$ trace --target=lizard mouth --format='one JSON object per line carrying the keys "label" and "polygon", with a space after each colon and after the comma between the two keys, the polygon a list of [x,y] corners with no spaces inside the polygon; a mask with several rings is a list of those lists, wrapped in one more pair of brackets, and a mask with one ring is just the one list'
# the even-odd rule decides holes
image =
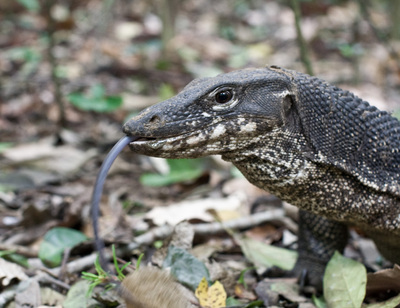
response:
{"label": "lizard mouth", "polygon": [[199,135],[197,131],[189,132],[173,136],[151,137],[146,137],[138,136],[138,139],[132,141],[129,145],[131,149],[137,152],[142,152],[144,149],[145,153],[147,148],[152,151],[160,149],[164,147],[164,150],[169,151],[173,148],[182,146],[182,143],[185,143],[186,140],[193,136]]}
{"label": "lizard mouth", "polygon": [[158,139],[154,137],[137,137],[139,138],[135,140],[130,143],[136,142],[140,142],[153,141]]}

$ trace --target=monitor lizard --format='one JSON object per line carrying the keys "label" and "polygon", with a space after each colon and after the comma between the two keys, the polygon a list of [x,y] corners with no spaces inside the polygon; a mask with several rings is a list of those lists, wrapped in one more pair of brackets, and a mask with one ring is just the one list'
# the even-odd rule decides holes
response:
{"label": "monitor lizard", "polygon": [[326,264],[335,250],[343,251],[348,237],[347,225],[356,225],[374,240],[381,254],[393,262],[400,263],[400,180],[400,122],[387,112],[378,110],[350,92],[339,88],[315,77],[274,66],[263,68],[238,70],[211,78],[196,79],[190,83],[176,96],[146,109],[125,124],[123,130],[126,135],[140,137],[128,145],[134,152],[145,155],[168,158],[196,158],[219,153],[224,160],[232,162],[251,183],[300,208],[299,223],[299,257],[295,267],[295,274],[307,268],[312,284],[319,284]]}

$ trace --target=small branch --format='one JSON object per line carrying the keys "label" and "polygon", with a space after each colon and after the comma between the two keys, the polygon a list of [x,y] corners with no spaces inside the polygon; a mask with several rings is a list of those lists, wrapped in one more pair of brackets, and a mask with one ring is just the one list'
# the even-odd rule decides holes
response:
{"label": "small branch", "polygon": [[58,130],[58,134],[64,126],[65,127],[66,123],[65,110],[65,106],[63,100],[61,89],[61,81],[56,72],[57,66],[57,61],[53,53],[55,45],[54,37],[55,25],[54,20],[51,15],[51,11],[54,1],[52,0],[46,0],[44,6],[44,13],[48,23],[47,25],[47,29],[49,44],[47,51],[47,55],[48,59],[51,69],[51,78],[53,83],[54,89],[54,97],[55,101],[59,109]]}
{"label": "small branch", "polygon": [[[192,225],[196,235],[206,235],[217,234],[222,232],[226,232],[227,229],[245,229],[256,226],[269,221],[277,220],[282,222],[287,226],[287,220],[285,220],[285,213],[283,209],[276,209],[267,211],[236,219],[220,223],[218,222],[208,223]],[[163,239],[171,235],[174,229],[174,226],[163,225],[135,238],[135,241],[129,244],[126,249],[130,250],[130,251],[138,248],[143,245],[148,245],[159,239]],[[297,228],[292,225],[290,229]]]}
{"label": "small branch", "polygon": [[38,251],[34,249],[25,247],[25,246],[14,245],[10,244],[0,243],[0,251],[11,251],[17,254],[19,254],[24,256],[28,258],[37,258],[38,256]]}
{"label": "small branch", "polygon": [[313,71],[311,63],[309,56],[309,52],[307,44],[304,39],[300,23],[301,23],[301,15],[299,3],[299,0],[290,0],[292,9],[294,13],[296,30],[297,35],[297,39],[300,51],[300,58],[306,70],[307,74],[312,75],[313,75]]}
{"label": "small branch", "polygon": [[38,282],[43,283],[49,284],[53,284],[65,289],[68,290],[70,289],[70,286],[66,283],[53,277],[45,272],[40,272],[35,278]]}
{"label": "small branch", "polygon": [[[97,252],[95,252],[89,255],[70,262],[66,264],[65,268],[65,272],[70,273],[77,273],[83,271],[83,270],[88,268],[93,267],[95,261],[98,255]],[[61,271],[64,271],[64,267],[56,267],[58,268],[48,269],[41,269],[47,272],[56,277],[58,277],[61,273]],[[112,259],[110,255],[106,254],[105,257],[108,260]]]}
{"label": "small branch", "polygon": [[193,226],[196,235],[210,235],[219,233],[223,232],[227,229],[246,229],[263,224],[264,223],[273,220],[281,220],[285,214],[283,209],[274,209],[276,210],[271,210],[254,214],[250,216],[243,217],[236,219],[227,221],[222,223],[218,222],[199,224]]}

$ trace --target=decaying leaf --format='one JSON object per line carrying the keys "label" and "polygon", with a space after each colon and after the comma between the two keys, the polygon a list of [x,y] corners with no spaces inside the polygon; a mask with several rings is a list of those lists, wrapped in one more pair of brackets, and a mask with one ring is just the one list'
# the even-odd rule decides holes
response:
{"label": "decaying leaf", "polygon": [[196,297],[198,298],[201,306],[207,308],[218,308],[226,306],[226,300],[227,296],[223,286],[218,280],[209,288],[208,283],[204,276],[197,288],[195,292]]}
{"label": "decaying leaf", "polygon": [[159,207],[155,208],[146,214],[146,218],[151,219],[157,225],[162,225],[166,223],[174,225],[184,220],[197,219],[208,222],[214,221],[214,217],[208,212],[211,210],[215,210],[218,214],[218,211],[238,209],[244,201],[240,195],[232,195],[226,198],[212,198],[196,200],[189,200],[165,207]]}
{"label": "decaying leaf", "polygon": [[69,145],[59,146],[55,146],[47,140],[43,140],[40,142],[20,145],[12,148],[6,149],[2,154],[14,164],[28,166],[44,171],[54,172],[58,174],[70,174],[76,172],[84,163],[97,154],[97,150],[91,149],[87,151],[83,151]]}
{"label": "decaying leaf", "polygon": [[39,283],[34,279],[31,278],[23,282],[19,285],[19,289],[22,289],[17,292],[15,299],[15,302],[17,307],[38,307],[42,302],[40,287]]}
{"label": "decaying leaf", "polygon": [[28,279],[28,277],[25,273],[22,267],[14,263],[9,262],[1,258],[0,259],[0,276],[1,286],[5,286],[9,285],[11,280],[16,279],[23,281]]}
{"label": "decaying leaf", "polygon": [[396,264],[392,269],[386,269],[378,271],[374,273],[368,273],[367,278],[367,294],[371,294],[380,292],[390,290],[397,292],[400,292],[400,266]]}

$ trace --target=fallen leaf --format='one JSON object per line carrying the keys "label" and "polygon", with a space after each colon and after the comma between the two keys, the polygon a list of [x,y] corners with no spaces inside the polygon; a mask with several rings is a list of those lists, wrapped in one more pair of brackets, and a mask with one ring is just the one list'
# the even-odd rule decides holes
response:
{"label": "fallen leaf", "polygon": [[201,306],[207,308],[218,308],[226,306],[226,300],[227,296],[223,286],[218,280],[209,288],[208,283],[205,277],[203,277],[198,286],[195,292],[196,297],[198,298]]}
{"label": "fallen leaf", "polygon": [[247,259],[257,266],[268,267],[276,266],[286,270],[290,270],[293,268],[297,258],[297,253],[294,251],[265,244],[265,243],[250,238],[244,237],[241,238],[237,237],[237,240],[241,248]]}
{"label": "fallen leaf", "polygon": [[292,302],[303,302],[306,300],[305,297],[299,295],[300,291],[300,288],[296,281],[296,283],[295,283],[287,281],[288,282],[280,282],[272,283],[270,289],[275,292],[284,297]]}
{"label": "fallen leaf", "polygon": [[399,307],[400,303],[400,294],[383,302],[376,303],[367,305],[362,305],[362,308],[395,308]]}
{"label": "fallen leaf", "polygon": [[42,303],[44,303],[51,306],[52,307],[62,307],[61,305],[64,301],[65,300],[65,296],[62,294],[48,287],[42,287],[41,289],[41,293]]}
{"label": "fallen leaf", "polygon": [[203,277],[205,277],[210,280],[208,271],[204,264],[185,250],[183,249],[172,246],[170,246],[168,250],[168,254],[163,264],[163,268],[169,268],[172,275],[181,283],[189,287],[190,289],[195,290]]}
{"label": "fallen leaf", "polygon": [[9,285],[10,281],[13,279],[17,279],[21,281],[27,280],[29,278],[28,277],[25,273],[23,267],[20,266],[14,263],[9,262],[1,258],[0,259],[0,281],[2,286],[6,286]]}
{"label": "fallen leaf", "polygon": [[56,227],[47,232],[44,237],[43,241],[40,246],[39,251],[39,257],[43,263],[47,265],[52,267],[57,266],[61,263],[64,251],[68,248],[71,248],[80,243],[88,239],[83,233],[76,230],[60,227]]}
{"label": "fallen leaf", "polygon": [[236,296],[236,297],[253,301],[257,299],[257,297],[251,290],[247,290],[242,284],[236,284],[234,288],[234,292]]}
{"label": "fallen leaf", "polygon": [[46,139],[36,143],[25,144],[10,148],[1,153],[15,165],[24,166],[29,166],[44,171],[50,171],[58,174],[65,175],[72,174],[79,170],[82,165],[97,154],[97,150],[91,149],[87,151],[83,151],[68,145],[55,147],[50,141]]}
{"label": "fallen leaf", "polygon": [[71,287],[67,294],[66,299],[63,304],[63,308],[79,308],[94,307],[98,307],[99,303],[93,299],[89,297],[87,297],[87,293],[89,289],[90,283],[87,281],[82,280],[76,283]]}
{"label": "fallen leaf", "polygon": [[15,299],[15,303],[17,307],[38,307],[42,302],[39,283],[34,279],[33,280],[32,278],[25,281],[21,282],[19,289],[23,289],[17,292]]}
{"label": "fallen leaf", "polygon": [[209,212],[209,210],[214,210],[217,212],[224,210],[236,210],[243,204],[244,200],[243,196],[239,195],[232,195],[226,198],[211,198],[195,200],[189,200],[174,204],[167,207],[158,207],[153,209],[146,214],[146,218],[152,220],[154,224],[159,225],[168,224],[175,225],[181,221],[185,220],[196,219],[208,222],[214,221],[214,217]]}
{"label": "fallen leaf", "polygon": [[368,295],[381,292],[386,292],[389,290],[400,292],[400,266],[396,264],[392,269],[386,269],[378,271],[374,273],[368,273],[367,278],[367,293]]}
{"label": "fallen leaf", "polygon": [[335,252],[330,261],[328,262],[323,279],[324,295],[328,307],[333,308],[353,307],[356,308],[360,308],[365,296],[365,291],[367,276],[365,267],[360,263],[351,259],[343,257],[340,253]]}

